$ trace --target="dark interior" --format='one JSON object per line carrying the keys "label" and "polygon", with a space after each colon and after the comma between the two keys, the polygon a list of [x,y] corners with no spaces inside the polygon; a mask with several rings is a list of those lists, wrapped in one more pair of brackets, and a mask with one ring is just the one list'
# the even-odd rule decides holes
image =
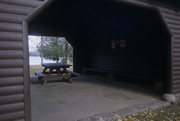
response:
{"label": "dark interior", "polygon": [[[161,18],[156,10],[144,8],[132,5],[124,4],[119,2],[105,1],[79,1],[70,1],[58,0],[54,2],[37,17],[29,24],[29,34],[34,35],[59,36],[65,36],[74,49],[74,70],[77,72],[82,72],[83,68],[91,68],[99,70],[103,70],[119,76],[124,76],[143,79],[145,83],[149,82],[160,81],[166,82],[168,78],[169,53],[170,37],[168,32]],[[112,40],[125,41],[125,46],[122,47],[117,44],[117,48],[112,48]]]}

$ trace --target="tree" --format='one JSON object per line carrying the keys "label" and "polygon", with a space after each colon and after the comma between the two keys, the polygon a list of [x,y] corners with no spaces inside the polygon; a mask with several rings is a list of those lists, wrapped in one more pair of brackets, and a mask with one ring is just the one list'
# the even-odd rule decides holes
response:
{"label": "tree", "polygon": [[67,62],[67,60],[69,56],[69,55],[72,51],[72,47],[71,46],[66,40],[64,37],[44,37],[43,35],[42,39],[42,43],[44,44],[39,43],[39,46],[38,44],[37,49],[41,57],[43,56],[46,59],[53,60],[57,62],[64,60],[64,62]]}

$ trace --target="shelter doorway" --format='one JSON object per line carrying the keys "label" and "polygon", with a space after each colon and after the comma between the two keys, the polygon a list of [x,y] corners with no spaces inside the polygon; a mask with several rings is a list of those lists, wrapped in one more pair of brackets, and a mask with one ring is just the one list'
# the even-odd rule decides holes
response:
{"label": "shelter doorway", "polygon": [[[45,63],[67,63],[71,65],[70,71],[71,70],[73,70],[73,48],[67,41],[65,37],[58,37],[40,36],[29,36],[29,57],[30,71],[30,75],[31,77],[34,76],[35,71],[43,71],[43,69],[44,69],[42,65]],[[34,83],[36,82],[31,82]]]}
{"label": "shelter doorway", "polygon": [[[151,84],[154,89],[155,82],[160,82],[160,86],[162,83],[163,91],[167,91],[167,82],[169,78],[168,72],[168,68],[170,57],[169,48],[170,38],[169,34],[166,29],[166,26],[162,23],[161,18],[157,11],[153,9],[149,9],[110,1],[92,2],[83,1],[79,2],[75,1],[56,1],[51,5],[29,24],[30,26],[29,30],[30,34],[38,35],[39,34],[51,36],[67,36],[67,38],[74,48],[73,54],[74,58],[74,71],[81,73],[85,70],[92,71],[97,74],[98,73],[112,74],[113,76],[120,77],[131,77],[130,82],[136,84],[142,83],[147,85]],[[122,80],[117,78],[118,82]],[[54,14],[58,12],[58,14]]]}
{"label": "shelter doorway", "polygon": [[[45,35],[63,35],[67,37],[67,38],[74,48],[74,71],[81,73],[85,70],[96,70],[95,73],[100,72],[112,73],[113,75],[124,76],[128,77],[137,78],[136,80],[144,80],[140,82],[147,84],[156,85],[156,82],[160,82],[164,87],[164,91],[168,91],[167,86],[168,86],[169,74],[170,53],[169,50],[170,39],[170,35],[165,25],[162,21],[160,14],[155,9],[146,8],[110,1],[91,2],[83,1],[79,2],[75,1],[55,1],[35,19],[30,23],[30,34],[36,34],[41,33]],[[138,81],[133,82],[138,84]],[[57,12],[58,10],[58,14],[54,14]],[[42,31],[46,30],[46,32]]]}

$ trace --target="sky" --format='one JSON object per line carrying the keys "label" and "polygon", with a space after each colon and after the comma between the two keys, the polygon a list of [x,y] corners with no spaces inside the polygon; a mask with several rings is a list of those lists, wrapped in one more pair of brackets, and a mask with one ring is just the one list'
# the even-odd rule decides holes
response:
{"label": "sky", "polygon": [[37,50],[36,47],[40,42],[41,38],[41,36],[28,36],[29,40],[29,51],[36,51]]}

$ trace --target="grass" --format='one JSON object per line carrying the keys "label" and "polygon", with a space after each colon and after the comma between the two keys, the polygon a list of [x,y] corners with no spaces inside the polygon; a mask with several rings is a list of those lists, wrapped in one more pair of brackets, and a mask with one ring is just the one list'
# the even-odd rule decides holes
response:
{"label": "grass", "polygon": [[159,109],[146,111],[142,113],[130,114],[132,115],[125,116],[121,116],[115,121],[180,121],[180,104],[176,104],[176,105],[165,107]]}
{"label": "grass", "polygon": [[30,65],[30,76],[35,76],[34,71],[41,70],[45,69],[40,65]]}

